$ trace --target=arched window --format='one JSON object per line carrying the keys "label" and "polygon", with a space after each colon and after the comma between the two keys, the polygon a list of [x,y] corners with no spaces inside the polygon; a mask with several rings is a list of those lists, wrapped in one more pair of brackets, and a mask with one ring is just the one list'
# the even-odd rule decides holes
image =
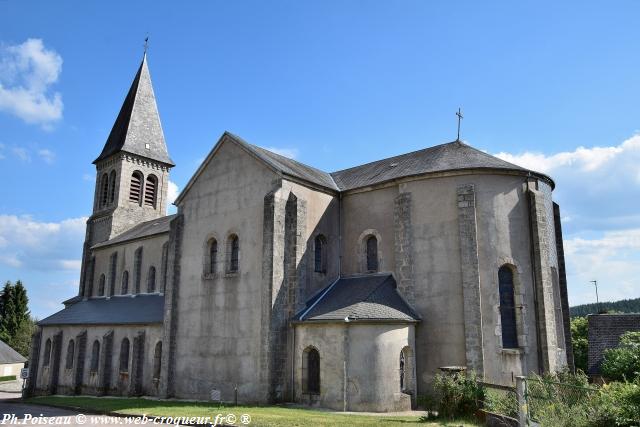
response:
{"label": "arched window", "polygon": [[154,174],[147,177],[144,195],[144,201],[145,205],[151,206],[155,208],[156,203],[157,185],[158,181]]}
{"label": "arched window", "polygon": [[147,279],[147,293],[151,293],[155,292],[156,284],[156,270],[154,266],[151,266],[149,269]]}
{"label": "arched window", "polygon": [[143,176],[141,172],[135,171],[132,175],[131,179],[130,188],[129,200],[138,204],[142,203],[141,202],[141,198],[143,187]]}
{"label": "arched window", "polygon": [[302,369],[303,391],[304,393],[315,394],[320,394],[320,358],[318,350],[310,346],[309,348],[305,349],[303,353]]}
{"label": "arched window", "polygon": [[50,362],[51,354],[51,340],[47,338],[45,345],[44,355],[43,362],[43,366],[49,366]]}
{"label": "arched window", "polygon": [[75,347],[75,343],[73,339],[69,340],[66,357],[66,361],[65,368],[67,369],[71,369],[73,368],[74,360]]}
{"label": "arched window", "polygon": [[314,271],[320,273],[326,273],[326,238],[322,235],[317,235],[314,241]]}
{"label": "arched window", "polygon": [[378,242],[376,236],[370,235],[366,240],[366,261],[367,271],[372,272],[377,272],[379,267],[378,264]]}
{"label": "arched window", "polygon": [[227,256],[228,262],[227,272],[232,273],[239,271],[239,239],[237,235],[233,234],[229,236],[227,244]]}
{"label": "arched window", "polygon": [[112,170],[109,177],[109,203],[111,204],[115,201],[116,187],[116,171]]}
{"label": "arched window", "polygon": [[513,271],[510,267],[505,265],[500,268],[498,272],[499,286],[500,312],[502,335],[502,342],[503,348],[518,348],[517,332],[514,289]]}
{"label": "arched window", "polygon": [[104,296],[105,288],[105,275],[103,274],[101,274],[99,279],[98,296]]}
{"label": "arched window", "polygon": [[91,360],[90,368],[90,372],[94,373],[98,371],[99,366],[100,352],[100,344],[98,340],[97,340],[93,342]]}
{"label": "arched window", "polygon": [[108,296],[112,296],[115,295],[116,276],[117,272],[117,252],[111,253],[110,259],[109,282],[109,292]]}
{"label": "arched window", "polygon": [[100,207],[103,207],[107,205],[108,199],[108,176],[105,172],[105,174],[103,174],[101,178],[100,191]]}
{"label": "arched window", "polygon": [[399,361],[399,380],[400,392],[412,394],[415,389],[413,376],[414,372],[413,363],[414,363],[412,350],[409,346],[405,346],[400,352]]}
{"label": "arched window", "polygon": [[134,294],[140,294],[141,276],[142,261],[143,251],[143,246],[136,249],[134,256]]}
{"label": "arched window", "polygon": [[124,338],[121,343],[120,352],[120,356],[119,369],[121,373],[127,373],[129,370],[129,361],[130,343],[128,338]]}
{"label": "arched window", "polygon": [[213,238],[209,240],[208,245],[207,264],[205,273],[214,274],[216,273],[217,267],[218,245],[217,239]]}
{"label": "arched window", "polygon": [[156,380],[160,379],[161,371],[162,349],[162,343],[160,340],[156,345],[155,347],[154,354],[153,375],[153,379]]}
{"label": "arched window", "polygon": [[121,286],[121,293],[122,295],[126,295],[128,292],[129,273],[125,270],[123,273],[122,277]]}

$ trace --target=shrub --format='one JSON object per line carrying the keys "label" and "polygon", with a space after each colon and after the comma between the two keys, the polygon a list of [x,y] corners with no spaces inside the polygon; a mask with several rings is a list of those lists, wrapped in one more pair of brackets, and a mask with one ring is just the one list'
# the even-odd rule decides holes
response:
{"label": "shrub", "polygon": [[8,376],[0,376],[0,382],[12,381],[16,380],[16,376],[14,375],[10,375]]}
{"label": "shrub", "polygon": [[551,374],[547,373],[541,376],[534,376],[528,381],[527,388],[529,409],[536,420],[543,426],[574,427],[583,427],[592,426],[591,421],[598,409],[593,403],[597,395],[598,390],[589,386],[587,376],[583,373],[571,374],[568,370]]}
{"label": "shrub", "polygon": [[620,344],[617,348],[605,350],[603,361],[601,368],[602,373],[607,379],[622,381],[627,380],[632,381],[640,376],[640,332],[627,332],[621,336]]}
{"label": "shrub", "polygon": [[575,368],[587,372],[588,347],[588,322],[586,317],[576,317],[571,319],[570,325],[571,329],[572,346],[573,350]]}
{"label": "shrub", "polygon": [[640,379],[637,379],[633,382],[612,382],[603,386],[594,402],[594,406],[597,410],[593,417],[591,425],[600,427],[609,426],[629,427],[640,425]]}
{"label": "shrub", "polygon": [[518,403],[516,394],[513,392],[499,390],[487,389],[483,408],[490,412],[514,418],[518,418]]}
{"label": "shrub", "polygon": [[465,373],[451,375],[441,374],[436,375],[434,382],[434,388],[436,401],[436,405],[439,416],[448,418],[473,416],[480,407],[485,398],[485,387],[478,382],[476,373]]}

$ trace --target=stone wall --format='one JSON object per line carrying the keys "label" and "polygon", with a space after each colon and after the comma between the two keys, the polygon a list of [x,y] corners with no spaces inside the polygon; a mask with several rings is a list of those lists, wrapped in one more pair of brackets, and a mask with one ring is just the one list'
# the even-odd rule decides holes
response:
{"label": "stone wall", "polygon": [[599,315],[588,315],[588,363],[587,370],[589,375],[599,375],[605,349],[616,348],[619,344],[621,335],[629,331],[640,331],[640,314],[599,314]]}
{"label": "stone wall", "polygon": [[[31,394],[51,394],[130,395],[158,395],[158,379],[153,379],[154,348],[156,344],[163,339],[163,329],[161,324],[153,325],[76,326],[51,326],[41,327],[39,345],[33,348],[37,352],[32,359],[37,367],[37,376],[30,380],[29,390]],[[128,371],[120,371],[120,355],[121,343],[126,337],[130,344]],[[97,369],[92,369],[92,352],[94,341],[100,344],[100,356]],[[52,339],[52,353],[49,366],[43,366],[46,339]],[[70,339],[74,341],[74,356],[72,365],[67,364]],[[30,372],[35,371],[34,366],[30,366]],[[143,365],[145,369],[135,370]]]}
{"label": "stone wall", "polygon": [[[354,323],[302,323],[295,326],[295,401],[307,405],[331,408],[335,410],[389,412],[411,410],[412,398],[416,393],[413,353],[414,345],[414,324]],[[303,392],[303,359],[306,348],[315,348],[320,354],[320,393],[316,395]],[[404,392],[400,388],[399,362],[401,350],[409,348],[406,364],[408,382]]]}

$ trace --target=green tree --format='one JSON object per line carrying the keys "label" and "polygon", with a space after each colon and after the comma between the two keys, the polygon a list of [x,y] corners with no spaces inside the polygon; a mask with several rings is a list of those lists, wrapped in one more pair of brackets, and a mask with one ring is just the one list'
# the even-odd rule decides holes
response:
{"label": "green tree", "polygon": [[603,375],[608,379],[621,381],[625,380],[632,381],[640,377],[640,332],[627,332],[620,337],[620,345],[616,348],[605,350],[601,370]]}
{"label": "green tree", "polygon": [[586,317],[575,317],[571,319],[571,333],[575,367],[585,372],[587,371],[588,348],[588,322]]}
{"label": "green tree", "polygon": [[21,281],[17,281],[15,285],[8,281],[4,286],[0,300],[0,338],[23,355],[28,356],[31,342],[31,335],[35,327],[35,323],[31,317],[28,308],[28,301],[27,292]]}

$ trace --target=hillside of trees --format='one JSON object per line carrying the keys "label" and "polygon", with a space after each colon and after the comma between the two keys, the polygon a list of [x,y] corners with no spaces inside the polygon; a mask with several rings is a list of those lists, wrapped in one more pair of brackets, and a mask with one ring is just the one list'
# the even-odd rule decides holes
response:
{"label": "hillside of trees", "polygon": [[570,313],[571,317],[584,316],[591,314],[596,314],[603,311],[607,312],[630,313],[640,313],[640,298],[633,299],[628,299],[612,302],[606,302],[578,305],[570,308]]}

